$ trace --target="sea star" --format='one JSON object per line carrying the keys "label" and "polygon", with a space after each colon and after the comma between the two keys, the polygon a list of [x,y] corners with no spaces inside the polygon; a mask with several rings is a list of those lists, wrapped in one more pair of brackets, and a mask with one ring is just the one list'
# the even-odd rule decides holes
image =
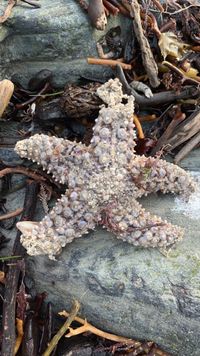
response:
{"label": "sea star", "polygon": [[16,225],[22,232],[21,242],[30,255],[47,254],[51,258],[62,251],[60,249],[77,237],[81,237],[99,223],[114,233],[116,237],[137,246],[150,247],[165,247],[181,239],[183,235],[182,229],[145,211],[135,199],[152,192],[160,191],[164,192],[181,193],[187,196],[195,190],[195,184],[189,174],[179,167],[158,158],[139,156],[134,153],[135,139],[135,133],[133,121],[134,103],[134,97],[123,95],[122,89],[119,79],[109,81],[97,89],[97,94],[105,104],[101,108],[93,130],[94,134],[89,146],[55,137],[39,134],[18,142],[15,149],[20,156],[38,163],[62,183],[67,185],[66,193],[58,200],[55,206],[41,222],[21,222]]}

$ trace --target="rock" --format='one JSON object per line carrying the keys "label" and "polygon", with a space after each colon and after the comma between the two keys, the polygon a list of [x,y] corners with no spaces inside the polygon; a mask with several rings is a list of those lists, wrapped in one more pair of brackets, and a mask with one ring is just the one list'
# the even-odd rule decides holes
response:
{"label": "rock", "polygon": [[199,356],[200,308],[200,247],[199,243],[200,233],[200,221],[184,215],[175,209],[176,205],[173,196],[164,196],[159,194],[155,196],[150,196],[142,200],[143,206],[173,223],[185,227],[185,238],[172,249],[167,257],[157,250],[149,249],[140,249],[116,239],[113,235],[100,228],[66,246],[56,261],[51,261],[46,257],[29,258],[27,263],[29,282],[32,286],[32,293],[47,291],[49,300],[54,303],[55,311],[70,308],[72,299],[78,299],[82,306],[81,315],[94,325],[110,332],[137,339],[144,339],[154,341],[171,354],[185,356]]}
{"label": "rock", "polygon": [[[200,247],[199,243],[200,233],[200,222],[197,213],[197,220],[191,218],[190,214],[184,216],[178,204],[170,194],[166,196],[160,194],[142,199],[142,203],[148,210],[164,217],[173,223],[185,227],[185,236],[182,242],[178,243],[166,258],[162,253],[155,249],[140,249],[118,240],[105,230],[99,229],[92,233],[74,241],[66,247],[56,261],[51,261],[46,257],[28,257],[27,262],[27,271],[26,284],[32,294],[46,291],[48,295],[48,300],[54,302],[54,312],[64,309],[70,310],[72,299],[77,298],[80,302],[82,307],[80,315],[96,326],[110,332],[137,339],[153,340],[171,354],[179,356],[199,356],[200,308]],[[11,211],[22,206],[24,198],[24,188],[7,196],[6,208]],[[195,150],[180,164],[187,168],[188,163],[193,172],[198,165],[199,150]],[[16,230],[5,230],[0,227],[0,232],[10,239],[10,244],[5,248],[1,250],[1,255],[9,255],[11,246],[16,234]],[[44,212],[38,204],[36,220],[40,220]],[[13,180],[19,179],[18,175],[14,175]]]}
{"label": "rock", "polygon": [[[12,9],[12,14],[4,25],[0,25],[0,79],[11,78],[15,81],[27,86],[30,78],[42,69],[47,69],[53,71],[53,86],[61,87],[68,82],[75,82],[83,75],[91,77],[105,78],[112,75],[112,70],[107,67],[88,65],[85,59],[89,56],[97,56],[96,47],[96,42],[110,28],[123,23],[123,32],[131,21],[117,16],[111,17],[107,26],[105,32],[99,31],[92,27],[87,16],[76,1],[72,0],[65,1],[61,0],[43,0],[39,9],[34,9],[27,5],[20,3]],[[0,15],[4,12],[7,1],[0,5]]]}

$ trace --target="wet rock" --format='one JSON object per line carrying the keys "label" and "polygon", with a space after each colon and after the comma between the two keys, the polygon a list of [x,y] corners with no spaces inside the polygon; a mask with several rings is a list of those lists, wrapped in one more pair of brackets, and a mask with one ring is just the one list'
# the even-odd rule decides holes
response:
{"label": "wet rock", "polygon": [[80,314],[97,327],[107,331],[136,339],[143,339],[155,341],[161,347],[172,355],[193,356],[199,356],[200,308],[200,247],[199,243],[200,233],[200,222],[175,210],[176,204],[172,195],[164,196],[160,194],[142,199],[142,203],[149,211],[166,218],[169,222],[185,227],[185,238],[172,249],[167,257],[156,249],[140,249],[116,239],[112,234],[100,229],[74,241],[66,247],[56,261],[51,261],[46,257],[29,257],[27,265],[29,276],[35,282],[31,290],[40,292],[44,291],[48,292],[48,297],[54,304],[55,310],[69,309],[73,299],[78,299],[82,307]]}
{"label": "wet rock", "polygon": [[74,119],[70,120],[69,119],[69,124],[68,124],[73,133],[77,136],[83,137],[86,132],[86,127],[82,124],[76,120],[72,120]]}
{"label": "wet rock", "polygon": [[[0,26],[0,79],[9,78],[27,87],[30,79],[38,72],[45,69],[53,72],[53,86],[63,87],[67,82],[71,83],[77,81],[81,75],[91,77],[108,78],[113,73],[110,68],[99,66],[92,66],[87,64],[86,59],[89,56],[97,56],[96,47],[96,41],[111,27],[115,27],[123,22],[123,30],[129,21],[123,17],[116,16],[111,18],[105,32],[99,31],[93,28],[84,12],[76,1],[72,0],[65,1],[61,0],[57,0],[53,2],[50,0],[43,0],[40,9],[32,9],[31,7],[21,3],[17,4],[12,11],[12,15],[4,24]],[[0,14],[2,14],[7,3],[4,0],[0,5]]]}
{"label": "wet rock", "polygon": [[34,122],[36,122],[42,127],[47,128],[54,127],[55,124],[64,123],[66,120],[66,114],[63,112],[59,103],[59,99],[54,99],[49,102],[45,101],[40,102],[36,105],[36,109],[34,117]]}
{"label": "wet rock", "polygon": [[81,138],[83,137],[86,131],[86,127],[80,122],[67,116],[67,115],[62,109],[60,103],[60,99],[54,99],[50,101],[43,101],[36,105],[36,109],[34,117],[34,123],[39,125],[40,128],[49,129],[53,128],[60,137],[65,137],[78,136]]}
{"label": "wet rock", "polygon": [[[57,350],[57,354],[58,354],[61,356],[94,356],[94,355],[95,343],[91,341],[85,340],[85,337],[81,335],[77,341],[77,337],[75,340],[71,339],[72,340],[67,339],[63,341],[62,345],[58,346]],[[106,356],[105,352],[103,355],[103,352],[101,356]]]}
{"label": "wet rock", "polygon": [[[11,229],[14,225],[16,221],[16,218],[14,217],[13,217],[0,221],[0,227],[1,227],[7,230]],[[1,199],[0,202],[0,215],[3,215],[8,213],[7,209],[5,207],[6,199]]]}
{"label": "wet rock", "polygon": [[[173,209],[178,206],[172,195],[164,196],[159,194],[142,199],[142,203],[148,210],[165,218],[169,221],[185,228],[185,238],[175,246],[167,257],[156,249],[140,249],[118,240],[111,234],[102,229],[98,229],[82,238],[75,240],[65,248],[56,261],[51,261],[46,257],[29,257],[27,261],[27,271],[28,285],[32,294],[45,291],[48,293],[48,300],[53,302],[55,312],[64,309],[70,309],[73,298],[80,300],[81,306],[80,315],[99,328],[114,333],[137,339],[153,340],[171,354],[178,356],[199,356],[200,310],[200,246],[199,242],[200,234],[200,221]],[[6,208],[10,211],[23,206],[24,190],[20,190],[7,196]],[[192,170],[198,170],[199,150],[195,150],[181,163],[185,168],[189,165]],[[5,230],[0,227],[0,231],[12,242],[16,235],[16,230]],[[40,220],[44,213],[40,204],[38,204],[36,220]],[[8,255],[10,251],[8,246],[0,251],[2,255]]]}
{"label": "wet rock", "polygon": [[52,80],[53,73],[51,71],[43,69],[44,70],[39,71],[36,75],[31,78],[28,84],[28,89],[32,91],[37,91],[42,89],[46,83],[50,83]]}

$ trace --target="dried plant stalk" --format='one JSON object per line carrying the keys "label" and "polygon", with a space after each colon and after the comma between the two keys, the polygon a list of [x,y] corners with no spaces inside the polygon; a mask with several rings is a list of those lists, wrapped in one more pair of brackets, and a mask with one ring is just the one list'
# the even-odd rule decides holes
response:
{"label": "dried plant stalk", "polygon": [[140,122],[137,116],[135,115],[133,115],[134,123],[136,127],[138,132],[138,136],[140,139],[144,139],[145,136],[144,135],[142,127]]}
{"label": "dried plant stalk", "polygon": [[[74,319],[76,321],[81,324],[82,324],[82,326],[77,328],[78,329],[69,328],[69,333],[64,336],[68,338],[69,338],[76,335],[81,334],[88,331],[96,335],[112,341],[125,343],[128,344],[132,344],[139,343],[132,339],[131,339],[116,335],[105,332],[95,327],[89,323],[86,320],[76,316]],[[59,315],[67,317],[70,315],[67,311],[61,311],[63,312],[59,312]]]}
{"label": "dried plant stalk", "polygon": [[5,110],[8,105],[11,98],[13,94],[14,88],[14,84],[9,80],[6,79],[0,82],[0,119],[3,114]]}
{"label": "dried plant stalk", "polygon": [[16,355],[21,345],[24,333],[23,330],[23,320],[22,320],[18,318],[16,318],[16,326],[18,335],[17,336],[16,343],[15,341],[14,355]]}

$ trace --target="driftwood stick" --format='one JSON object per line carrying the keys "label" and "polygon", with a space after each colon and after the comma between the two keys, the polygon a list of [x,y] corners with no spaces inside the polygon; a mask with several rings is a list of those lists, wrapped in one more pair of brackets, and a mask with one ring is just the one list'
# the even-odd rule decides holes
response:
{"label": "driftwood stick", "polygon": [[181,77],[182,77],[183,82],[187,81],[189,84],[189,82],[194,85],[199,86],[200,81],[200,77],[198,76],[193,77],[195,78],[190,77],[188,74],[181,69],[177,67],[171,63],[167,61],[163,61],[162,64],[167,67],[175,73]]}
{"label": "driftwood stick", "polygon": [[143,64],[147,74],[149,78],[150,83],[153,88],[158,87],[160,83],[158,76],[158,68],[153,56],[149,43],[147,39],[144,34],[144,32],[142,26],[140,14],[140,8],[139,4],[137,0],[131,0],[129,1],[131,8],[131,14],[133,17],[133,26],[135,33],[137,39],[139,43],[141,51]]}
{"label": "driftwood stick", "polygon": [[151,155],[153,156],[165,146],[168,142],[169,137],[172,135],[175,128],[180,122],[179,120],[175,119],[173,119],[170,123],[167,128],[158,140],[156,145],[151,151]]}
{"label": "driftwood stick", "polygon": [[[16,339],[15,332],[15,319],[16,297],[19,277],[20,275],[20,265],[16,263],[16,264],[9,265],[7,274],[6,275],[6,280],[4,300],[3,309],[3,326],[2,328],[3,332],[2,345],[1,356],[9,356],[14,354],[15,340]],[[38,184],[32,181],[27,183],[25,198],[24,203],[24,208],[22,216],[20,221],[30,220],[32,219],[35,211],[36,203],[36,199],[38,188]],[[20,237],[21,233],[18,230],[14,244],[13,251],[13,255],[17,255],[24,256],[26,251],[20,242]]]}
{"label": "driftwood stick", "polygon": [[49,356],[61,338],[66,332],[69,328],[69,327],[74,320],[80,308],[80,305],[78,301],[75,301],[73,305],[72,311],[70,313],[66,321],[55,336],[53,337],[46,350],[43,354],[42,356]]}
{"label": "driftwood stick", "polygon": [[8,105],[11,98],[13,94],[14,88],[14,84],[9,80],[6,79],[0,82],[0,117],[2,116],[5,110]]}
{"label": "driftwood stick", "polygon": [[193,137],[192,137],[176,155],[174,159],[174,163],[177,164],[187,155],[188,155],[191,150],[197,146],[200,142],[200,132],[199,132]]}
{"label": "driftwood stick", "polygon": [[125,76],[122,68],[120,64],[117,64],[116,69],[116,75],[122,83],[123,89],[126,94],[130,95],[132,94],[135,98],[136,103],[141,107],[139,108],[153,107],[160,106],[158,105],[170,103],[176,101],[189,98],[194,98],[200,95],[200,89],[196,87],[192,86],[189,86],[184,89],[179,93],[178,93],[174,91],[166,91],[154,94],[151,98],[147,98],[144,96],[139,94],[134,90],[131,87],[128,83]]}
{"label": "driftwood stick", "polygon": [[176,147],[192,138],[195,135],[200,132],[200,110],[196,110],[188,117],[179,124],[175,129],[173,133],[173,136],[170,136],[168,141],[169,145],[170,143],[171,149],[177,148]]}

